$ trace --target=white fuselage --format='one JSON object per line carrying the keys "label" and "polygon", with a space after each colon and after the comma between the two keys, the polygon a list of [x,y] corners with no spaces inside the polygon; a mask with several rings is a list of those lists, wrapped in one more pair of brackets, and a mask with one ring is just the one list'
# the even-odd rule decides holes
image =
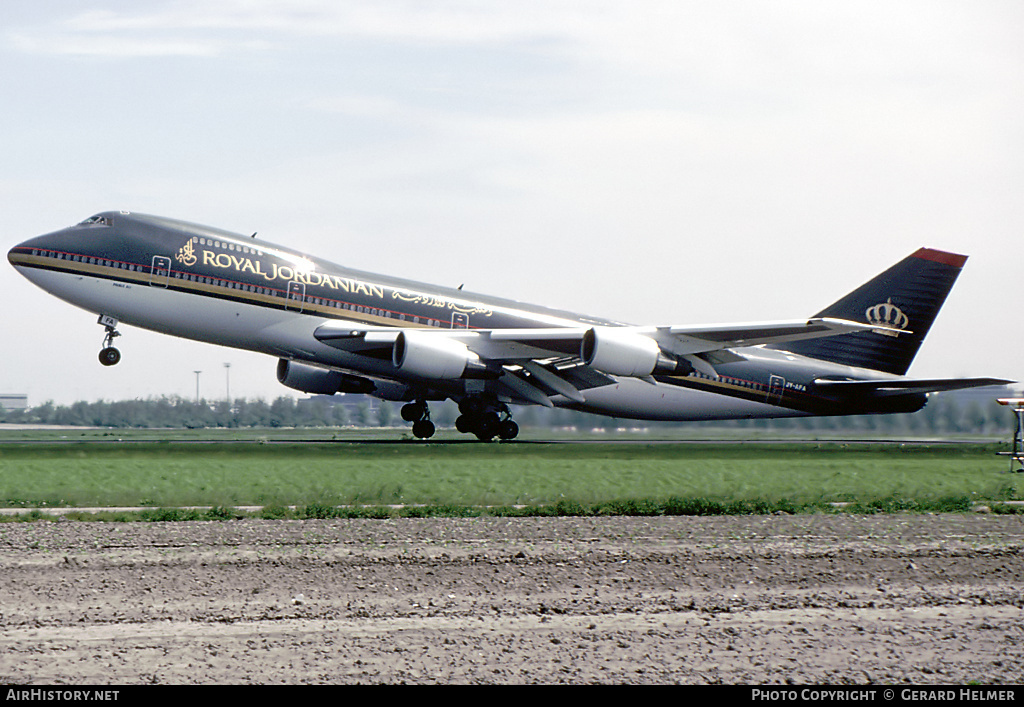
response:
{"label": "white fuselage", "polygon": [[[277,357],[311,361],[340,369],[387,377],[394,373],[391,362],[371,360],[322,344],[312,334],[325,320],[323,316],[270,308],[174,290],[156,285],[129,283],[81,274],[35,268],[17,267],[22,274],[41,288],[68,302],[91,312],[113,317],[124,323],[171,335],[224,346],[255,351]],[[804,413],[764,403],[626,377],[616,377],[614,384],[586,390],[586,405],[579,405],[562,396],[552,396],[552,403],[559,406],[570,406],[615,417],[657,420],[699,420],[799,416]]]}

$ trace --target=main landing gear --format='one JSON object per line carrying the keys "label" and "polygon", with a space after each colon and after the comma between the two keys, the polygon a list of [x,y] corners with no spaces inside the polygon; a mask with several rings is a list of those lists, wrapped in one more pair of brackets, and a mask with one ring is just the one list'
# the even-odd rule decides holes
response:
{"label": "main landing gear", "polygon": [[97,322],[105,326],[105,335],[103,343],[103,347],[99,354],[99,360],[102,365],[107,366],[112,366],[117,364],[121,359],[121,355],[118,349],[112,346],[113,340],[121,334],[115,329],[119,321],[111,317],[101,314]]}
{"label": "main landing gear", "polygon": [[[475,434],[480,441],[489,441],[496,437],[505,441],[515,439],[519,432],[519,427],[511,418],[509,407],[495,398],[478,395],[470,395],[459,402],[460,415],[456,420],[456,427],[459,432]],[[401,409],[401,418],[407,422],[413,422],[412,432],[417,438],[428,439],[435,434],[435,424],[429,420],[429,408],[425,401],[420,400],[405,404]]]}
{"label": "main landing gear", "polygon": [[482,396],[474,395],[465,398],[459,402],[459,409],[461,414],[456,420],[456,428],[461,432],[474,434],[482,441],[489,441],[495,437],[505,440],[512,440],[518,435],[519,427],[511,418],[511,413],[507,405],[493,398],[486,398]]}
{"label": "main landing gear", "polygon": [[429,408],[425,401],[417,401],[404,405],[401,409],[401,413],[402,419],[408,422],[413,422],[413,434],[418,438],[423,439],[427,439],[433,436],[435,432],[435,424],[429,420]]}

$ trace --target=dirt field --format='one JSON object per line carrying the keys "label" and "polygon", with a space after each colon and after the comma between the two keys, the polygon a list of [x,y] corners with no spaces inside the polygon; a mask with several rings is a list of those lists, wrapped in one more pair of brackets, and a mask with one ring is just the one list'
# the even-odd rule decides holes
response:
{"label": "dirt field", "polygon": [[922,684],[1021,683],[1024,676],[1024,521],[1019,517],[976,514],[928,516],[783,516],[740,518],[676,518],[263,521],[126,524],[54,522],[0,523],[0,683],[70,684],[217,683],[765,683],[786,684],[909,683]]}

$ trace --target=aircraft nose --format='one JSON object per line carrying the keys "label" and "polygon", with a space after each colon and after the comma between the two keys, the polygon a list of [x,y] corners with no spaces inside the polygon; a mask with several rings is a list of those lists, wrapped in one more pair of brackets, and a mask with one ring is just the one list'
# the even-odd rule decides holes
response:
{"label": "aircraft nose", "polygon": [[7,256],[10,264],[24,273],[23,268],[31,264],[33,258],[38,257],[41,251],[50,251],[59,249],[57,241],[61,240],[59,232],[31,238],[12,247],[8,252]]}
{"label": "aircraft nose", "polygon": [[32,239],[16,245],[8,251],[7,258],[10,264],[16,268],[25,264],[27,258],[27,254],[31,254],[33,249],[32,242],[37,239]]}

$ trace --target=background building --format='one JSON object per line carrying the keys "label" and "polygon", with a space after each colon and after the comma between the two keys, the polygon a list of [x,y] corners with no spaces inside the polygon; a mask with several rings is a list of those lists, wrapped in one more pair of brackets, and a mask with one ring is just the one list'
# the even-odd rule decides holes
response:
{"label": "background building", "polygon": [[0,410],[23,410],[28,408],[28,396],[25,394],[0,394]]}

